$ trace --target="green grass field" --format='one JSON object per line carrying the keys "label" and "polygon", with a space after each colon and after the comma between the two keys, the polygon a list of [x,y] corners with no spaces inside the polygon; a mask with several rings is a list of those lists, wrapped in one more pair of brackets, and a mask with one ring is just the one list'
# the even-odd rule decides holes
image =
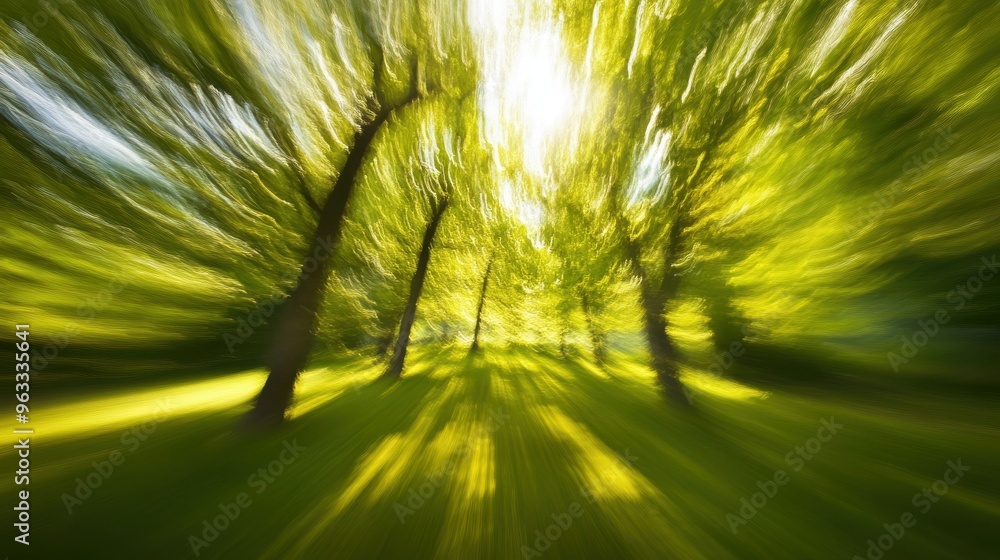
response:
{"label": "green grass field", "polygon": [[[151,382],[137,389],[35,395],[30,548],[40,558],[195,558],[191,536],[205,539],[203,521],[221,515],[220,504],[240,514],[197,549],[201,558],[539,558],[706,558],[852,558],[885,532],[882,525],[912,511],[916,520],[885,558],[995,559],[1000,505],[997,408],[973,395],[922,394],[899,390],[766,392],[689,373],[694,409],[686,411],[667,408],[654,388],[650,372],[631,356],[617,355],[603,372],[581,358],[566,359],[520,349],[492,349],[471,359],[458,350],[418,351],[403,381],[391,386],[373,381],[381,369],[362,359],[330,362],[307,372],[301,382],[292,422],[268,435],[241,435],[233,430],[262,379],[263,371],[250,371],[205,381]],[[735,535],[728,519],[780,468],[788,480]],[[925,512],[910,501],[959,459],[971,469]],[[842,426],[810,460],[785,457],[809,441],[829,417]],[[68,498],[88,476],[101,483],[78,503]],[[15,463],[11,448],[3,450],[3,464]],[[558,537],[534,542],[547,530]],[[12,478],[4,477],[3,492],[11,490]],[[97,470],[114,467],[106,480]],[[270,467],[269,480],[257,470]]]}

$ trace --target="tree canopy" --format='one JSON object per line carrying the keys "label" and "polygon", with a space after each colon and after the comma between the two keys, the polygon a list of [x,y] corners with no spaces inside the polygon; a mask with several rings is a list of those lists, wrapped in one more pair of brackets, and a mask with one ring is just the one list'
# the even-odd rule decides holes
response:
{"label": "tree canopy", "polygon": [[[25,1],[5,8],[0,79],[4,118],[6,311],[32,314],[46,332],[72,331],[76,346],[157,346],[182,342],[222,350],[221,336],[273,295],[290,289],[319,210],[350,151],[351,134],[377,106],[398,103],[415,83],[426,99],[392,115],[361,166],[321,308],[320,346],[355,349],[392,336],[431,201],[447,192],[454,202],[441,230],[416,326],[417,339],[470,340],[482,274],[495,254],[494,292],[483,308],[483,337],[493,343],[557,344],[561,336],[585,343],[589,320],[603,333],[635,333],[639,289],[630,251],[658,291],[671,282],[667,326],[694,356],[713,335],[697,325],[756,325],[760,341],[787,348],[822,345],[840,358],[884,371],[886,347],[925,311],[914,303],[871,308],[876,301],[936,301],[996,246],[994,169],[997,75],[982,56],[996,40],[991,6],[953,12],[946,7],[912,3],[728,2],[511,2],[269,3],[242,0],[229,2],[134,3],[101,10],[101,2],[65,4],[35,14]],[[992,289],[962,313],[951,333],[975,330],[997,311]],[[129,287],[102,304],[100,321],[87,321],[78,304],[116,278],[129,278]],[[955,340],[939,345],[941,361],[962,353]],[[235,352],[258,352],[267,335]]]}

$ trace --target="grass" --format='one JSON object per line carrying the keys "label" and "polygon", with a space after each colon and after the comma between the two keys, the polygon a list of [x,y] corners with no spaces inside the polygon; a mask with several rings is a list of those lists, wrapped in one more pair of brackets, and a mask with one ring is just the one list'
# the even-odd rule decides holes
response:
{"label": "grass", "polygon": [[[915,512],[917,522],[884,558],[995,559],[1000,505],[998,434],[1000,413],[990,400],[967,394],[892,391],[761,390],[690,373],[695,409],[686,412],[665,406],[652,385],[652,376],[633,356],[617,356],[603,371],[581,358],[564,359],[523,349],[489,349],[471,358],[458,349],[416,351],[402,381],[391,385],[375,380],[381,369],[360,358],[329,362],[304,374],[293,420],[279,432],[253,436],[232,433],[264,375],[258,370],[199,381],[149,382],[129,390],[34,396],[31,482],[32,552],[46,558],[194,558],[189,539],[243,491],[253,502],[199,554],[201,558],[376,558],[518,559],[553,522],[577,503],[581,513],[541,555],[545,558],[819,559],[864,556],[868,539],[875,539],[905,512]],[[778,468],[787,471],[790,481],[734,535],[727,520]],[[925,514],[911,503],[912,496],[941,477],[951,459],[973,468]],[[816,434],[823,419],[832,417],[845,427],[796,473],[785,456]],[[62,499],[116,450],[125,460],[69,515]],[[286,441],[306,448],[262,489],[247,479],[280,458]],[[145,442],[122,437],[127,430],[149,421]],[[12,499],[13,477],[4,477],[3,492]],[[10,446],[2,451],[2,464],[15,464]],[[411,497],[422,490],[427,497],[420,503]]]}

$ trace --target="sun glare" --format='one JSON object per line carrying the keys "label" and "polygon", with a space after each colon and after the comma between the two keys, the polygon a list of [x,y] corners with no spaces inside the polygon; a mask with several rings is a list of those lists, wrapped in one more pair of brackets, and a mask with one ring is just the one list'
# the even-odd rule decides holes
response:
{"label": "sun glare", "polygon": [[566,57],[560,20],[555,17],[528,17],[539,11],[518,2],[473,2],[473,16],[483,58],[480,94],[486,140],[497,149],[514,148],[521,152],[526,169],[537,176],[547,176],[545,160],[556,143],[568,139],[572,115],[580,109],[582,87],[574,78],[574,69]]}
{"label": "sun glare", "polygon": [[570,113],[574,102],[574,92],[569,79],[566,63],[562,54],[561,38],[558,31],[544,30],[532,34],[522,40],[517,47],[517,53],[511,61],[509,81],[513,96],[511,98],[515,103],[525,126],[533,133],[547,135],[557,132]]}

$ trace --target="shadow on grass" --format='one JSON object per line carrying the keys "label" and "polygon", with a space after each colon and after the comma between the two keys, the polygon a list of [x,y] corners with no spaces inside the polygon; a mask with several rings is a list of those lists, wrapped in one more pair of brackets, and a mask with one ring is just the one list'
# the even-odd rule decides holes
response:
{"label": "shadow on grass", "polygon": [[[233,436],[232,428],[246,407],[164,418],[133,451],[121,439],[129,425],[83,440],[38,445],[33,541],[44,557],[88,558],[107,554],[111,542],[115,558],[193,558],[190,535],[207,540],[198,558],[523,558],[527,546],[550,558],[802,558],[821,550],[848,552],[906,502],[913,477],[902,473],[937,469],[952,442],[900,430],[883,417],[798,398],[730,399],[698,394],[695,411],[677,411],[665,403],[652,382],[654,376],[634,359],[612,358],[605,373],[584,359],[540,355],[516,349],[465,354],[464,349],[418,350],[398,383],[357,381],[300,414],[276,433]],[[725,518],[784,462],[785,454],[815,432],[821,416],[844,413],[853,434],[836,440],[736,536]],[[934,547],[974,554],[987,528],[956,499],[939,507],[957,520],[947,525],[967,541],[929,526],[906,550]],[[117,449],[126,459],[69,515],[62,500]],[[244,492],[253,501],[210,540],[203,521],[211,521]],[[903,457],[876,454],[890,437],[905,437],[908,446],[935,452]],[[556,537],[538,539],[576,503],[583,513]],[[978,461],[987,461],[989,444],[966,438],[965,453]],[[305,449],[290,464],[280,464],[286,441]],[[902,464],[873,478],[873,462]],[[377,366],[354,364],[375,378]],[[324,375],[347,375],[333,368]]]}

